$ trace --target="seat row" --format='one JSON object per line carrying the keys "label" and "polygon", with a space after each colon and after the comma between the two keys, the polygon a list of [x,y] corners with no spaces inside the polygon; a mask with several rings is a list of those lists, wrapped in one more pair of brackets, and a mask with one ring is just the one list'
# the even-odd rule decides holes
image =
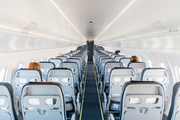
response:
{"label": "seat row", "polygon": [[[131,88],[133,93],[139,95],[139,96],[147,94],[146,98],[136,97],[132,96],[132,98],[127,98],[132,102],[133,100],[136,107],[130,104],[126,105],[124,105],[132,109],[129,110],[131,111],[134,109],[139,109],[141,113],[141,111],[145,111],[153,109],[155,109],[156,104],[156,99],[161,100],[162,106],[160,107],[164,109],[159,110],[162,112],[166,107],[166,103],[165,99],[167,95],[167,90],[169,82],[169,78],[167,69],[161,68],[147,68],[146,63],[142,62],[132,62],[130,63],[126,61],[126,63],[128,67],[124,66],[123,61],[116,61],[114,58],[118,57],[122,60],[123,59],[128,59],[124,56],[114,55],[111,53],[103,51],[94,51],[94,62],[99,83],[101,92],[103,101],[102,103],[103,107],[103,112],[108,115],[107,116],[111,117],[115,115],[115,113],[119,113],[121,111],[122,113],[120,106],[123,104],[127,104],[122,102],[125,98],[122,99],[124,92],[123,90],[126,84],[148,84],[157,84],[154,86],[161,85],[158,87],[159,92],[163,94],[159,95],[163,98],[162,99],[154,96],[154,97],[149,95],[149,94],[156,95],[158,94],[154,91],[158,88],[153,87],[151,88],[153,89],[148,89],[148,87],[143,88],[144,85],[138,89],[132,88],[134,87]],[[151,101],[155,106],[150,105],[149,108],[145,105],[146,104],[140,101],[144,100],[149,101],[148,105]],[[144,104],[145,109],[140,109]],[[136,81],[136,83],[128,82],[130,81]],[[163,113],[162,115],[161,113],[161,119],[162,117]],[[149,98],[153,98],[154,99],[149,99]],[[134,116],[138,117],[137,115]],[[161,89],[159,89],[160,86]],[[152,91],[152,93],[149,92]]]}
{"label": "seat row", "polygon": [[[66,54],[63,56],[58,56],[55,58],[51,58],[47,61],[39,62],[40,66],[41,66],[41,70],[35,69],[20,69],[15,72],[14,79],[15,100],[12,99],[13,97],[10,98],[14,110],[14,106],[13,102],[16,101],[16,106],[18,113],[22,114],[24,120],[43,119],[47,120],[51,119],[60,120],[58,119],[66,120],[66,114],[68,118],[75,119],[80,111],[80,104],[82,87],[84,79],[83,77],[84,75],[87,62],[87,58],[86,51],[76,51],[73,53]],[[11,116],[10,118],[5,120],[14,120]]]}

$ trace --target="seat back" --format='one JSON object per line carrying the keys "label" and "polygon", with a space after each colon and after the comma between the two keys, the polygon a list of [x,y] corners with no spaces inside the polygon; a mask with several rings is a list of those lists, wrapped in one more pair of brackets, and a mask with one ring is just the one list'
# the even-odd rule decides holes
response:
{"label": "seat back", "polygon": [[67,60],[71,62],[76,62],[78,66],[79,73],[79,77],[81,77],[81,64],[79,59],[75,58],[71,58]]}
{"label": "seat back", "polygon": [[78,59],[80,62],[80,69],[82,74],[83,68],[84,66],[82,61],[83,61],[81,57],[79,57],[75,56],[75,58],[73,55],[72,59]]}
{"label": "seat back", "polygon": [[7,83],[0,83],[0,120],[18,120],[18,119],[14,106],[13,92],[13,88],[12,88],[11,84]]}
{"label": "seat back", "polygon": [[64,92],[65,96],[74,96],[75,91],[74,86],[74,81],[73,74],[71,70],[72,69],[64,68],[52,68],[54,69],[50,69],[48,73],[48,79],[46,80],[60,83],[63,87]]}
{"label": "seat back", "polygon": [[135,77],[135,73],[133,69],[131,68],[113,68],[111,71],[110,75],[109,84],[108,96],[110,96],[111,97],[109,101],[107,102],[109,103],[108,106],[110,107],[107,107],[111,109],[109,110],[118,110],[120,109],[119,106],[121,95],[122,88],[125,83],[130,81],[134,79]]}
{"label": "seat back", "polygon": [[47,80],[47,74],[50,69],[55,68],[55,66],[53,62],[39,62],[41,69],[42,74],[42,78],[45,80]]}
{"label": "seat back", "polygon": [[142,70],[147,67],[146,63],[144,62],[130,62],[128,65],[129,68],[133,68],[135,71],[136,76],[136,80],[141,80],[141,78]]}
{"label": "seat back", "polygon": [[134,69],[130,68],[113,68],[111,71],[110,75],[109,84],[109,89],[110,87],[109,91],[109,95],[113,96],[116,95],[114,96],[119,95],[120,97],[121,92],[120,92],[122,88],[122,87],[125,83],[135,79],[135,74]]}
{"label": "seat back", "polygon": [[64,54],[63,56],[67,57],[68,60],[71,56],[70,54],[69,54]]}
{"label": "seat back", "polygon": [[114,61],[108,61],[110,62],[106,62],[104,70],[104,83],[109,83],[109,78],[111,70],[116,67],[123,67],[122,63]]}
{"label": "seat back", "polygon": [[101,70],[100,68],[101,72],[101,76],[104,75],[105,64],[110,61],[114,61],[114,59],[110,58],[104,58],[103,60],[102,58],[101,66]]}
{"label": "seat back", "polygon": [[164,93],[163,86],[160,84],[156,82],[144,82],[132,81],[134,82],[129,82],[124,85],[122,91],[120,114],[120,120],[130,120],[134,119],[139,120],[162,120],[163,113],[164,107]]}
{"label": "seat back", "polygon": [[118,61],[118,63],[120,59],[126,57],[122,55],[118,55],[114,57],[115,61]]}
{"label": "seat back", "polygon": [[60,58],[62,61],[63,62],[67,61],[67,57],[65,56],[58,56],[55,58]]}
{"label": "seat back", "polygon": [[101,73],[101,67],[102,59],[107,58],[111,58],[107,56],[100,56],[98,60],[98,68]]}
{"label": "seat back", "polygon": [[41,83],[28,83],[23,87],[21,99],[22,113],[24,120],[64,120],[68,120],[66,119],[65,102],[64,95],[62,86],[58,83],[54,83],[45,82]]}
{"label": "seat back", "polygon": [[31,81],[38,81],[38,82],[42,81],[42,75],[40,70],[36,69],[18,69],[20,70],[16,70],[14,80],[14,86],[16,90],[17,96],[20,97],[21,97],[22,87],[27,83]]}
{"label": "seat back", "polygon": [[142,71],[142,75],[141,80],[144,81],[155,81],[161,83],[163,85],[165,92],[166,96],[167,94],[167,90],[169,82],[169,80],[168,71],[164,68],[147,68]]}
{"label": "seat back", "polygon": [[178,82],[174,85],[173,89],[173,93],[172,97],[171,106],[169,113],[168,118],[167,120],[180,120],[180,108],[179,110],[180,106],[180,82]]}
{"label": "seat back", "polygon": [[118,54],[112,54],[110,57],[114,59],[117,55]]}
{"label": "seat back", "polygon": [[121,62],[122,62],[124,67],[127,67],[130,61],[130,58],[122,58],[118,61]]}
{"label": "seat back", "polygon": [[56,68],[59,68],[61,63],[62,63],[62,60],[58,58],[51,58],[47,61],[49,61],[54,63]]}
{"label": "seat back", "polygon": [[79,82],[79,75],[78,66],[76,62],[65,62],[63,63],[62,63],[60,67],[63,68],[67,68],[72,70],[74,77],[74,81],[77,85]]}

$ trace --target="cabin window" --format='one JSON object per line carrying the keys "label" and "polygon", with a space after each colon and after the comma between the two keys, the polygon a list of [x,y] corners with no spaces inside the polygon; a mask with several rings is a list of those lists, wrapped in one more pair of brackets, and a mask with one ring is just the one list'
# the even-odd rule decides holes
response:
{"label": "cabin window", "polygon": [[159,67],[167,69],[166,65],[163,63],[159,63]]}
{"label": "cabin window", "polygon": [[40,61],[44,61],[44,59],[42,57]]}
{"label": "cabin window", "polygon": [[148,66],[149,67],[151,68],[152,67],[152,63],[151,60],[147,60]]}
{"label": "cabin window", "polygon": [[139,61],[142,62],[142,58],[139,58]]}
{"label": "cabin window", "polygon": [[1,70],[0,68],[0,82],[4,82],[4,80],[7,68],[6,70],[6,68],[2,68]]}
{"label": "cabin window", "polygon": [[17,68],[17,69],[24,68],[24,63],[20,63]]}

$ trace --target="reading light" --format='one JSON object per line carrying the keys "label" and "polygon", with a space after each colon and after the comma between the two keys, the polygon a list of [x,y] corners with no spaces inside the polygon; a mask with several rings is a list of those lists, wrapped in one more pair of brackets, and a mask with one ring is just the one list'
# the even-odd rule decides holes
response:
{"label": "reading light", "polygon": [[95,40],[97,40],[109,27],[122,15],[133,3],[137,0],[133,0],[120,14],[106,27],[98,36]]}
{"label": "reading light", "polygon": [[86,41],[86,40],[78,30],[71,22],[61,10],[56,4],[53,0],[50,1],[53,3],[53,4],[58,10],[65,18],[72,26],[78,33],[82,38]]}

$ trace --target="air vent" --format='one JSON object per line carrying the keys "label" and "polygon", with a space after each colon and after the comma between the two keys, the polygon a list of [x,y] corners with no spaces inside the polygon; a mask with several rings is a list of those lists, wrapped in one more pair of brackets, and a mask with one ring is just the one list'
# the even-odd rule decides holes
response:
{"label": "air vent", "polygon": [[89,21],[89,23],[94,23],[94,21]]}
{"label": "air vent", "polygon": [[152,27],[156,30],[161,30],[166,28],[160,23],[162,22],[158,21],[153,23],[152,22]]}

